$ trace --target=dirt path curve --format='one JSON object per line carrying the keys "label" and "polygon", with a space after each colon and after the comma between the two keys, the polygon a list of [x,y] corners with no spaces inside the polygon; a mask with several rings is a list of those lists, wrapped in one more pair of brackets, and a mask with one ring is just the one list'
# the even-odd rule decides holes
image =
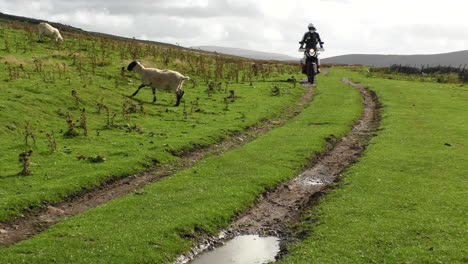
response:
{"label": "dirt path curve", "polygon": [[252,140],[259,134],[264,133],[274,128],[282,125],[292,118],[300,113],[311,101],[313,97],[313,86],[304,86],[305,92],[296,104],[290,107],[277,117],[262,121],[259,125],[249,128],[244,132],[239,133],[217,144],[193,150],[188,150],[172,153],[182,159],[178,164],[166,164],[152,168],[145,172],[117,179],[113,178],[103,183],[97,188],[79,193],[69,197],[63,202],[49,205],[43,209],[37,209],[30,212],[25,212],[23,217],[19,217],[5,222],[0,222],[0,245],[10,245],[29,238],[68,217],[76,215],[84,211],[132,192],[144,186],[157,181],[165,177],[170,176],[183,169],[191,167],[197,162],[205,157],[212,155],[218,155],[229,150],[236,148]]}
{"label": "dirt path curve", "polygon": [[342,81],[354,87],[360,91],[362,97],[364,108],[361,116],[348,134],[335,143],[331,149],[319,157],[317,161],[312,166],[304,171],[294,179],[279,186],[273,191],[261,196],[257,202],[256,206],[250,209],[242,215],[231,225],[231,230],[236,233],[241,233],[265,235],[273,235],[280,236],[287,226],[299,219],[305,209],[315,202],[327,185],[335,181],[344,170],[350,165],[355,162],[367,145],[373,135],[373,131],[377,128],[379,119],[378,112],[379,106],[375,94],[365,87],[351,82],[347,79],[343,77]]}
{"label": "dirt path curve", "polygon": [[212,237],[200,242],[198,246],[186,255],[178,258],[176,264],[187,263],[202,251],[215,247],[224,241],[239,235],[256,234],[262,236],[273,236],[280,237],[283,241],[282,250],[279,254],[284,254],[284,242],[288,240],[287,235],[287,227],[300,220],[305,210],[317,203],[324,190],[328,185],[336,180],[345,169],[356,161],[374,135],[375,130],[379,123],[379,115],[378,111],[380,107],[375,93],[363,86],[351,82],[346,78],[342,78],[343,82],[352,86],[360,91],[364,108],[360,118],[355,124],[347,135],[337,141],[326,151],[317,157],[310,167],[290,181],[282,184],[270,192],[264,194],[258,198],[255,206],[247,210],[236,219],[227,230],[223,231],[219,238]]}

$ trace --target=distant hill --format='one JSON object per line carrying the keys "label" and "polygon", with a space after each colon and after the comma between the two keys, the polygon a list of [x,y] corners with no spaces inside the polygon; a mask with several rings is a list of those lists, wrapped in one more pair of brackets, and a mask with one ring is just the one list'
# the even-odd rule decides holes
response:
{"label": "distant hill", "polygon": [[327,64],[347,64],[345,65],[356,64],[380,67],[387,67],[394,64],[398,64],[418,67],[425,66],[449,66],[458,67],[462,64],[462,68],[466,64],[468,68],[468,50],[460,51],[440,54],[420,55],[383,55],[361,54],[354,54],[331,57],[322,59],[320,63]]}
{"label": "distant hill", "polygon": [[193,49],[197,49],[210,52],[214,52],[242,57],[259,60],[270,60],[285,61],[298,62],[298,58],[276,53],[272,53],[257,51],[250,50],[238,48],[234,48],[215,46],[197,46],[195,47],[190,47]]}

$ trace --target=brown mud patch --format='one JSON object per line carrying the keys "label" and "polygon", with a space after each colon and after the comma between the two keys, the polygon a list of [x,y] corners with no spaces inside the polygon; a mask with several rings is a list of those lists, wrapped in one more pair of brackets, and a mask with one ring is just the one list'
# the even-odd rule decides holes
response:
{"label": "brown mud patch", "polygon": [[299,114],[312,100],[313,96],[313,87],[306,85],[304,95],[293,105],[292,105],[276,117],[270,119],[262,120],[258,125],[248,128],[242,132],[238,132],[233,135],[229,135],[217,144],[206,146],[194,146],[189,149],[185,149],[172,154],[181,158],[177,163],[157,165],[148,169],[147,171],[122,178],[112,177],[94,189],[86,190],[68,197],[63,202],[52,204],[45,204],[45,208],[37,208],[23,213],[23,215],[7,221],[0,222],[0,245],[8,246],[31,237],[35,235],[66,218],[76,215],[84,211],[135,191],[144,186],[158,181],[163,178],[173,175],[179,171],[193,166],[200,160],[208,156],[218,155],[252,141],[258,135],[285,124],[288,120]]}
{"label": "brown mud patch", "polygon": [[379,113],[380,105],[374,92],[361,85],[350,82],[347,78],[342,78],[343,82],[352,86],[360,91],[363,105],[363,111],[360,118],[353,126],[349,133],[340,139],[329,139],[330,147],[322,153],[312,158],[311,165],[295,178],[278,186],[273,190],[263,194],[258,199],[255,206],[242,213],[231,225],[228,229],[222,232],[218,238],[212,237],[206,239],[187,255],[179,257],[177,263],[188,263],[199,253],[208,249],[212,249],[237,236],[244,235],[274,236],[281,239],[281,250],[277,257],[287,254],[285,245],[293,241],[289,234],[288,227],[295,223],[300,222],[306,210],[319,202],[319,198],[323,195],[330,184],[337,181],[346,168],[355,163],[364,150],[375,133],[380,121]]}

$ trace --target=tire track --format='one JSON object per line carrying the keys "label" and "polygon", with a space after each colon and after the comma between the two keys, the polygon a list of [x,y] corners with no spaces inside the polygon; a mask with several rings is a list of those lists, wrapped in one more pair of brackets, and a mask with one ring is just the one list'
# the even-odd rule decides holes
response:
{"label": "tire track", "polygon": [[82,212],[122,196],[133,192],[146,185],[156,182],[165,177],[168,177],[183,169],[191,167],[200,160],[208,156],[221,154],[227,151],[241,146],[253,140],[257,135],[267,132],[272,129],[283,125],[290,119],[297,115],[312,101],[313,95],[313,86],[308,85],[304,85],[305,91],[303,95],[296,104],[288,108],[277,117],[265,120],[262,120],[260,124],[247,129],[223,140],[217,144],[189,149],[182,150],[172,154],[181,158],[181,161],[175,164],[165,164],[151,168],[147,171],[122,178],[113,177],[106,181],[96,188],[72,195],[66,198],[63,202],[47,205],[42,209],[34,209],[27,212],[23,212],[23,216],[6,221],[0,222],[0,245],[8,246],[31,237],[45,230],[54,224],[59,222],[68,217],[74,216]]}
{"label": "tire track", "polygon": [[222,232],[219,238],[208,238],[200,242],[199,246],[186,255],[178,258],[176,264],[187,263],[204,250],[211,249],[227,240],[239,235],[275,236],[282,239],[280,256],[286,254],[285,248],[288,238],[287,229],[292,224],[300,221],[305,211],[313,205],[318,203],[325,190],[332,183],[338,180],[342,172],[356,161],[365,149],[372,137],[379,124],[380,119],[379,114],[380,105],[374,92],[361,85],[353,83],[346,78],[342,78],[342,82],[354,87],[360,91],[364,108],[360,118],[354,125],[348,134],[338,140],[330,139],[332,145],[321,154],[314,158],[313,164],[292,180],[282,184],[273,190],[260,196],[254,206],[243,213],[234,221],[228,229]]}
{"label": "tire track", "polygon": [[317,201],[317,196],[331,183],[337,180],[342,172],[349,166],[354,163],[364,150],[373,135],[373,131],[377,128],[379,119],[378,114],[379,105],[375,94],[365,87],[351,82],[347,78],[342,78],[343,82],[352,86],[359,90],[361,94],[364,108],[360,118],[354,125],[349,133],[335,143],[330,149],[320,156],[313,166],[304,171],[294,179],[281,185],[273,191],[266,194],[260,197],[256,206],[250,209],[246,212],[237,220],[232,225],[231,229],[236,233],[241,233],[267,235],[281,235],[287,226],[301,217],[304,210]]}

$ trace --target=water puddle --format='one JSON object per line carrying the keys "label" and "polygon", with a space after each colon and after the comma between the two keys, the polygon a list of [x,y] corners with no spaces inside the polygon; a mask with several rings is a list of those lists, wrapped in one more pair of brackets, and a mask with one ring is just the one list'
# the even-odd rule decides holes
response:
{"label": "water puddle", "polygon": [[280,249],[278,237],[261,237],[257,235],[244,235],[242,236],[238,236],[227,242],[222,246],[211,251],[208,251],[199,255],[192,260],[189,264],[221,264],[219,263],[228,264],[263,264],[271,261],[275,261],[275,257]]}
{"label": "water puddle", "polygon": [[329,181],[324,179],[316,178],[317,179],[311,178],[306,178],[308,179],[304,179],[302,182],[304,186],[314,186],[327,185],[331,182]]}

